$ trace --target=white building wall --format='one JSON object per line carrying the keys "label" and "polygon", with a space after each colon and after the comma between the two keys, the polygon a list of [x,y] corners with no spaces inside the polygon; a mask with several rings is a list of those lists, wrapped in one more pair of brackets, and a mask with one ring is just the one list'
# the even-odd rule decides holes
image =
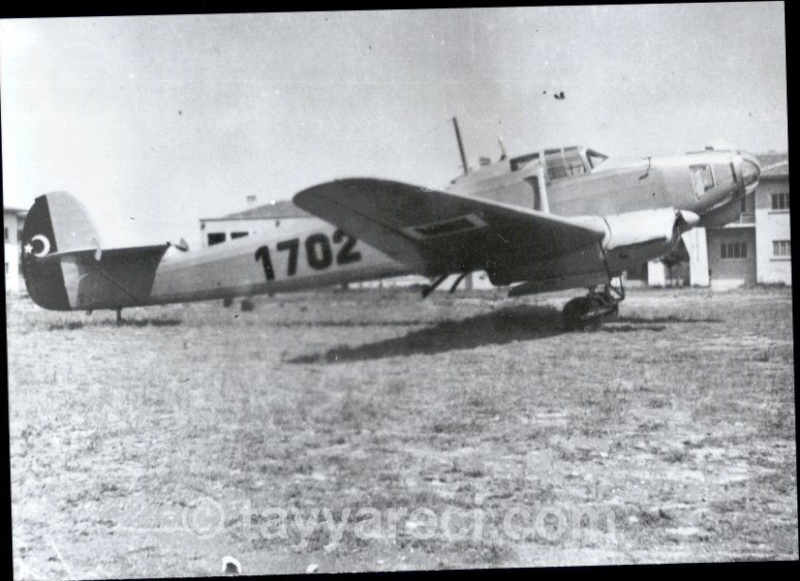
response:
{"label": "white building wall", "polygon": [[647,271],[647,280],[648,286],[657,287],[664,287],[667,283],[667,267],[660,261],[657,260],[648,262]]}
{"label": "white building wall", "polygon": [[756,208],[757,282],[765,284],[783,283],[788,285],[792,285],[791,257],[774,256],[773,242],[780,240],[791,240],[791,232],[790,215],[788,211],[776,211],[766,208]]}
{"label": "white building wall", "polygon": [[19,259],[21,250],[19,244],[17,231],[22,229],[24,220],[20,218],[16,212],[4,211],[4,254],[5,284],[6,292],[17,293],[25,291],[24,282],[20,273]]}
{"label": "white building wall", "polygon": [[16,244],[4,243],[5,261],[5,286],[6,292],[16,293],[20,292],[21,284],[19,273],[19,262],[18,249]]}

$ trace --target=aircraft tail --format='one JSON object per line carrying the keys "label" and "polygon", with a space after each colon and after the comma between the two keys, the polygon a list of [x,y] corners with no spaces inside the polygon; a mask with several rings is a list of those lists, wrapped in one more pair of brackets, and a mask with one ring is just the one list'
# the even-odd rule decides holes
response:
{"label": "aircraft tail", "polygon": [[46,260],[45,258],[80,251],[99,249],[100,245],[97,231],[83,205],[71,195],[65,192],[53,192],[38,197],[26,217],[22,235],[22,250],[21,265],[28,292],[33,301],[41,307],[54,310],[69,310],[73,308],[68,295],[64,274],[60,260]]}
{"label": "aircraft tail", "polygon": [[157,268],[169,245],[165,244],[147,246],[111,249],[102,249],[97,231],[85,208],[76,198],[65,192],[55,192],[38,197],[27,215],[22,236],[23,249],[21,258],[22,270],[29,295],[35,303],[44,308],[54,310],[113,309],[149,303],[151,290]]}

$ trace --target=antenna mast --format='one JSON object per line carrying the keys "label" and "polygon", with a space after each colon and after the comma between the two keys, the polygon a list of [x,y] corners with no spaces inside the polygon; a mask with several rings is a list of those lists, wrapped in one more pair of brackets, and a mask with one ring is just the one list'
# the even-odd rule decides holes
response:
{"label": "antenna mast", "polygon": [[468,167],[463,145],[458,125],[457,118],[453,116],[453,122],[456,136],[460,153],[462,164],[464,172],[464,176],[468,174]]}

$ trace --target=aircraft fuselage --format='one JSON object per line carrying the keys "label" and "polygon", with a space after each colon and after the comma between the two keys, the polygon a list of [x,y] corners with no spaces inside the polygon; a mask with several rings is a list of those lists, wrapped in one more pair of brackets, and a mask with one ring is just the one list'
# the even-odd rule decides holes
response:
{"label": "aircraft fuselage", "polygon": [[[253,235],[185,253],[171,245],[105,250],[98,243],[94,226],[82,205],[69,194],[57,192],[37,198],[24,226],[22,263],[29,294],[42,307],[59,310],[121,309],[127,307],[277,293],[375,279],[419,272],[410,261],[400,262],[358,239],[358,232],[347,233],[321,219],[307,218],[301,230]],[[740,199],[756,187],[759,171],[757,160],[749,154],[730,151],[710,151],[677,156],[658,157],[619,162],[587,149],[575,147],[549,150],[488,165],[454,180],[444,192],[490,200],[504,205],[569,218],[590,220],[596,229],[612,223],[629,224],[644,211],[670,208],[700,217],[700,225],[718,226],[739,217]],[[538,266],[521,264],[519,269],[507,268],[504,276],[489,275],[499,285],[545,276],[558,276],[558,269],[572,259],[567,257],[537,271]],[[579,260],[569,266],[579,281]],[[624,263],[618,262],[615,270],[624,269]]]}

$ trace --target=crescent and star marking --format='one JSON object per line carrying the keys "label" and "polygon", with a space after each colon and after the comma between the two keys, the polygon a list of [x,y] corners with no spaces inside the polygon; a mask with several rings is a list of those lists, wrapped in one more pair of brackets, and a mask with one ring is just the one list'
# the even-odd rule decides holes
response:
{"label": "crescent and star marking", "polygon": [[[25,247],[26,252],[32,254],[36,257],[42,257],[46,255],[50,252],[51,246],[50,242],[46,236],[40,235],[36,235],[31,238],[30,242]],[[33,242],[40,241],[42,245],[42,250],[38,252],[33,252]]]}

